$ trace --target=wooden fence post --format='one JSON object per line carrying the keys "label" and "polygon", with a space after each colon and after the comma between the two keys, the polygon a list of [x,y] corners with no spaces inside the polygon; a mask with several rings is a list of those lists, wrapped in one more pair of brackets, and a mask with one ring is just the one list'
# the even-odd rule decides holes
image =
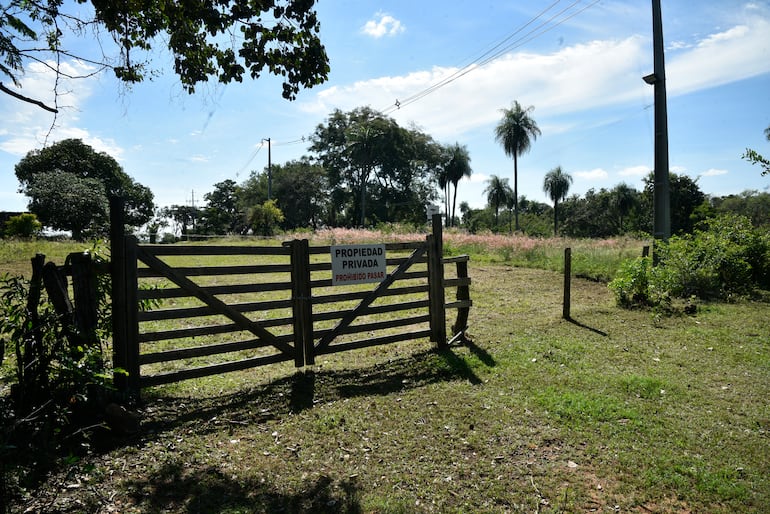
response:
{"label": "wooden fence post", "polygon": [[72,276],[73,295],[75,306],[75,320],[80,336],[89,344],[96,343],[96,330],[98,322],[98,300],[97,281],[91,253],[83,252],[81,253],[72,253],[67,257],[71,264]]}
{"label": "wooden fence post", "polygon": [[431,340],[440,347],[447,346],[446,329],[445,299],[443,258],[443,228],[440,214],[433,214],[432,219],[432,234],[427,236],[428,250],[429,299],[429,305],[431,336]]}
{"label": "wooden fence post", "polygon": [[[112,315],[112,339],[113,369],[128,371],[127,354],[128,349],[127,340],[126,299],[126,265],[124,219],[123,215],[124,203],[122,199],[115,197],[110,197],[110,260]],[[124,373],[119,372],[113,374],[113,382],[117,390],[125,394],[128,389],[128,380]]]}
{"label": "wooden fence post", "polygon": [[314,364],[314,353],[312,315],[312,305],[309,262],[309,243],[307,239],[295,240],[288,243],[291,247],[291,268],[293,323],[295,359],[295,366],[300,367]]}
{"label": "wooden fence post", "polygon": [[124,250],[125,262],[125,309],[126,331],[126,363],[128,394],[138,399],[140,392],[139,337],[138,312],[139,308],[138,301],[137,240],[135,236],[125,236]]}
{"label": "wooden fence post", "polygon": [[564,252],[564,285],[563,308],[563,318],[569,320],[571,319],[570,311],[571,295],[571,248],[566,248]]}

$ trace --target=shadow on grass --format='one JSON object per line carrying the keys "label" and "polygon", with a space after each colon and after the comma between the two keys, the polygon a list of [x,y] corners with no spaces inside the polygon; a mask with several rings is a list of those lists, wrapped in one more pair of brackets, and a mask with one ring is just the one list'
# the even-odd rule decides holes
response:
{"label": "shadow on grass", "polygon": [[296,494],[287,494],[285,490],[290,489],[289,484],[274,483],[261,477],[246,477],[226,474],[216,467],[190,468],[188,464],[181,460],[168,463],[146,478],[131,480],[125,484],[137,506],[144,512],[166,512],[209,513],[230,512],[275,513],[287,512],[292,513],[319,512],[356,514],[361,512],[359,489],[354,479],[335,481],[323,475],[313,481],[307,480]]}
{"label": "shadow on grass", "polygon": [[588,330],[602,336],[607,337],[608,335],[607,333],[598,329],[591,327],[580,322],[576,320],[571,317],[567,317],[566,320],[573,324],[577,326]]}
{"label": "shadow on grass", "polygon": [[490,353],[486,350],[476,345],[474,341],[469,338],[465,337],[462,341],[463,346],[467,347],[483,364],[489,367],[493,367],[497,364],[494,359]]}
{"label": "shadow on grass", "polygon": [[[207,398],[168,398],[158,397],[149,399],[143,409],[142,433],[135,437],[143,441],[156,438],[162,433],[175,430],[181,427],[194,426],[197,434],[218,431],[225,426],[261,423],[305,410],[320,402],[329,402],[347,398],[395,394],[443,381],[466,380],[473,384],[482,384],[481,380],[466,361],[449,349],[427,351],[362,368],[339,370],[307,369],[265,384],[261,384],[249,389]],[[481,361],[494,362],[485,351],[475,346],[476,351],[488,355]],[[121,444],[132,444],[130,440]]]}

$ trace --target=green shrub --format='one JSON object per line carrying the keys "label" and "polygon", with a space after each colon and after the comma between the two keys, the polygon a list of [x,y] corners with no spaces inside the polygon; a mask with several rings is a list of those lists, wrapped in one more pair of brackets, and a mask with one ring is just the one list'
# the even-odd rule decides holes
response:
{"label": "green shrub", "polygon": [[30,238],[39,234],[42,229],[42,225],[38,220],[35,214],[28,213],[24,213],[19,215],[10,217],[5,223],[4,229],[3,233],[4,237]]}
{"label": "green shrub", "polygon": [[649,291],[650,273],[652,265],[650,257],[640,257],[623,262],[614,280],[611,281],[608,286],[614,293],[618,304],[625,307],[629,307],[635,305],[645,305],[650,303]]}
{"label": "green shrub", "polygon": [[751,293],[756,288],[770,288],[770,235],[761,229],[754,228],[748,218],[731,214],[705,220],[703,227],[691,235],[674,236],[667,242],[659,242],[656,249],[658,265],[652,268],[649,258],[640,258],[624,263],[615,278],[609,285],[619,305],[625,306],[642,305],[658,305],[670,298],[686,298],[695,297],[703,299],[724,298]]}

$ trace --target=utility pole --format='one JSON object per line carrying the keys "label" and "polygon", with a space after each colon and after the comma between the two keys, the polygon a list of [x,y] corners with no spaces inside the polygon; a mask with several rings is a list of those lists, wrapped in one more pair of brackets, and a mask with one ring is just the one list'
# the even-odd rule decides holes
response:
{"label": "utility pole", "polygon": [[267,142],[268,144],[268,190],[267,197],[269,201],[272,197],[272,182],[271,159],[271,138],[262,139],[262,142]]}
{"label": "utility pole", "polygon": [[643,77],[645,82],[654,86],[654,129],[655,133],[654,156],[653,230],[655,239],[667,240],[671,234],[671,223],[669,173],[666,86],[662,24],[661,4],[660,0],[652,0],[654,69],[653,74]]}

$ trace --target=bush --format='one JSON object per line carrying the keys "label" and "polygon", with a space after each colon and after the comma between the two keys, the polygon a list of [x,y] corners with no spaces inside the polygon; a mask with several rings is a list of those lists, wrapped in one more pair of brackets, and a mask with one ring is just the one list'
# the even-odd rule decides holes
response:
{"label": "bush", "polygon": [[650,280],[650,272],[652,265],[650,257],[640,257],[626,261],[622,263],[615,279],[610,282],[608,286],[613,292],[619,305],[626,307],[649,304],[650,300],[649,284]]}
{"label": "bush", "polygon": [[25,213],[19,215],[10,217],[5,223],[4,232],[4,237],[30,238],[39,234],[42,229],[42,225],[38,220],[36,214]]}
{"label": "bush", "polygon": [[658,265],[652,268],[649,258],[640,258],[625,263],[609,286],[615,294],[618,304],[623,306],[644,305],[657,305],[669,298],[686,298],[695,297],[703,299],[727,298],[737,295],[747,295],[757,288],[770,289],[770,236],[767,231],[754,228],[747,217],[728,214],[705,220],[703,228],[690,235],[672,237],[667,243],[659,242],[656,249]]}

